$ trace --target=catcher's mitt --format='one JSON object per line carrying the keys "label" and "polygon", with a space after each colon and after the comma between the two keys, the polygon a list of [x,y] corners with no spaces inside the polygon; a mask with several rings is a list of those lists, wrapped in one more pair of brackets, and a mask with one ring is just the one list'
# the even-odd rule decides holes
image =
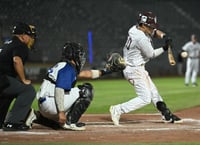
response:
{"label": "catcher's mitt", "polygon": [[107,70],[108,70],[112,72],[123,71],[121,70],[125,69],[126,66],[125,61],[119,53],[114,53],[110,54],[110,55],[106,63],[105,68]]}

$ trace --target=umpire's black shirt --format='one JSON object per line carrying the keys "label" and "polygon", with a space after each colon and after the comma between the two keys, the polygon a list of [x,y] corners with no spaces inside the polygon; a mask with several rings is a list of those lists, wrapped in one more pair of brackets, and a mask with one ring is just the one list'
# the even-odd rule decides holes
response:
{"label": "umpire's black shirt", "polygon": [[18,56],[22,59],[24,65],[28,57],[29,51],[27,45],[21,42],[18,37],[14,36],[15,37],[12,37],[11,41],[10,41],[3,45],[3,46],[0,50],[0,74],[5,74],[16,78],[17,74],[14,68],[14,66],[13,57]]}

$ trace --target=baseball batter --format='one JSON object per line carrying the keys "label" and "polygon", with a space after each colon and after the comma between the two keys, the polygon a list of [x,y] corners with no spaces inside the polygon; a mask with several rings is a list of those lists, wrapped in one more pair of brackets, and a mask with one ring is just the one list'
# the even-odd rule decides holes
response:
{"label": "baseball batter", "polygon": [[194,35],[191,35],[191,41],[187,42],[182,48],[183,52],[181,53],[182,55],[182,57],[187,57],[186,69],[185,78],[185,85],[188,86],[191,78],[192,87],[193,85],[194,87],[198,85],[197,82],[197,77],[199,69],[199,65],[200,49],[200,45],[197,41],[197,39],[196,35],[192,34]]}
{"label": "baseball batter", "polygon": [[[111,118],[114,124],[115,125],[119,125],[119,120],[121,114],[130,112],[140,108],[152,102],[155,106],[161,112],[164,122],[176,123],[181,122],[181,119],[175,115],[168,109],[161,96],[160,96],[156,87],[152,81],[148,73],[145,69],[145,65],[149,60],[161,55],[164,51],[168,50],[169,45],[172,43],[171,39],[163,33],[157,29],[157,23],[156,16],[151,12],[145,12],[139,14],[138,20],[138,24],[129,29],[127,41],[123,49],[124,58],[127,65],[123,72],[125,77],[135,88],[137,96],[127,102],[120,104],[114,105],[110,107]],[[164,46],[157,49],[154,49],[152,45],[152,37],[162,38],[166,40]]]}

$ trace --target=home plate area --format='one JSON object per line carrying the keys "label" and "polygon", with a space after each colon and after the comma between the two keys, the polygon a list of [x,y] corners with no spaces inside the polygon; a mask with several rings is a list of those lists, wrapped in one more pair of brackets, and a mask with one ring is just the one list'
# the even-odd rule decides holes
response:
{"label": "home plate area", "polygon": [[55,130],[38,124],[33,124],[33,128],[29,131],[17,132],[5,132],[0,129],[0,143],[15,143],[48,142],[69,142],[73,143],[77,142],[98,143],[163,143],[186,142],[200,142],[200,107],[196,107],[181,111],[174,113],[183,119],[183,123],[178,124],[166,123],[162,122],[160,114],[122,114],[120,121],[120,126],[114,126],[110,118],[110,114],[86,114],[81,117],[80,121],[86,123],[86,131]]}

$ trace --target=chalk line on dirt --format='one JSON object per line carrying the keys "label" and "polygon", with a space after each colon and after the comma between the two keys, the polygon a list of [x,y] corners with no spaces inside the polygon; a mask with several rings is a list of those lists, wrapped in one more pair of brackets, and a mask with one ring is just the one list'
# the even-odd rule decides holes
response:
{"label": "chalk line on dirt", "polygon": [[[160,123],[163,121],[159,120],[149,120],[131,121],[127,121],[121,122],[121,125],[119,126],[114,126],[112,122],[106,121],[108,122],[88,122],[87,121],[86,126],[89,130],[86,129],[87,132],[99,132],[103,131],[95,128],[105,128],[102,130],[106,131],[106,128],[110,128],[113,132],[112,128],[118,128],[119,130],[115,130],[118,131],[120,130],[120,128],[127,131],[130,130],[131,132],[142,131],[161,131],[180,130],[191,130],[200,131],[200,120],[196,119],[188,118],[184,118],[183,121],[183,123],[178,125],[174,125],[172,124],[169,126],[164,127],[159,125],[157,126],[156,127],[156,123]],[[36,128],[35,130],[33,127],[33,130],[27,131],[16,131],[18,132],[12,131],[6,132],[1,130],[0,128],[0,133],[6,135],[15,134],[34,135],[46,135],[55,134],[59,134],[59,131],[65,132],[64,130],[52,131],[49,130],[44,132],[44,131],[42,132],[40,128],[38,132]],[[155,123],[155,125],[154,125],[150,127],[145,127],[145,125],[140,127],[137,126],[137,123]],[[189,125],[186,123],[190,123]],[[195,124],[190,124],[193,123]],[[93,129],[94,128],[96,129]]]}

